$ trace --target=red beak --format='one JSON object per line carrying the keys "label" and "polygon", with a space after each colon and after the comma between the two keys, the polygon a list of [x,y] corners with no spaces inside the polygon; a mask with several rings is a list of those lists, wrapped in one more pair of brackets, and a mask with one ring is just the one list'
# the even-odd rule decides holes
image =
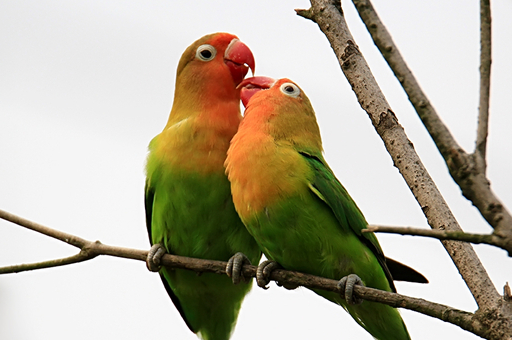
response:
{"label": "red beak", "polygon": [[255,93],[259,92],[259,91],[268,89],[272,87],[276,81],[275,79],[267,77],[259,76],[261,77],[254,77],[248,78],[243,81],[237,86],[242,88],[240,94],[243,105],[247,107],[249,101]]}
{"label": "red beak", "polygon": [[255,64],[254,57],[250,49],[243,43],[237,39],[233,39],[228,46],[225,52],[224,58],[225,62],[229,69],[233,79],[236,85],[237,85],[243,80],[247,73],[250,68],[254,75],[255,69]]}

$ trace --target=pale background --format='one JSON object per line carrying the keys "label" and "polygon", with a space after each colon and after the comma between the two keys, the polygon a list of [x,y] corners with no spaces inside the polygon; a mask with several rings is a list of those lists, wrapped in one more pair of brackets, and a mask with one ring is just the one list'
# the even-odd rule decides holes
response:
{"label": "pale background", "polygon": [[[256,75],[287,77],[298,83],[312,100],[322,132],[327,160],[371,223],[404,226],[428,227],[423,214],[385,150],[365,113],[361,110],[326,39],[314,23],[295,15],[294,8],[308,8],[308,1],[66,1],[0,1],[0,208],[83,238],[114,245],[144,249],[149,247],[144,221],[143,202],[144,165],[148,141],[164,127],[172,102],[175,72],[179,58],[188,45],[205,34],[221,31],[234,33],[253,50],[256,60]],[[85,264],[0,276],[0,339],[194,339],[168,297],[156,274],[148,272],[143,262],[101,256]],[[469,151],[473,149],[478,107],[479,13],[478,1],[378,1],[374,4],[412,70],[443,119],[462,146]],[[268,292],[255,287],[245,301],[232,339],[372,339],[339,307],[302,288],[289,292],[272,284]],[[343,1],[348,24],[396,114],[465,231],[486,233],[492,230],[464,197],[451,179],[442,160],[399,85],[377,51],[350,2]],[[512,209],[511,116],[510,112],[512,5],[510,1],[493,2],[493,62],[488,172],[494,192]],[[399,292],[474,312],[476,305],[443,247],[436,240],[390,235],[379,236],[386,255],[411,265],[428,277],[430,285],[397,283]],[[0,266],[46,260],[75,254],[75,248],[0,220]],[[401,312],[413,339],[477,339],[455,326],[412,312]],[[504,251],[483,245],[475,247],[499,292],[512,276],[512,261]]]}

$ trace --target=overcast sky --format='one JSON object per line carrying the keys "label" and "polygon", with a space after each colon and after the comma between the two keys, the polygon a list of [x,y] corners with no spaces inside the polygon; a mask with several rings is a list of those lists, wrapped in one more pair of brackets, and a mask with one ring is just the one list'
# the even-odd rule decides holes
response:
{"label": "overcast sky", "polygon": [[[252,49],[256,60],[256,75],[290,78],[303,88],[315,108],[323,137],[326,159],[371,223],[428,228],[425,217],[384,148],[365,112],[360,108],[327,41],[315,23],[296,16],[293,8],[308,8],[308,1],[119,1],[20,0],[0,2],[0,209],[84,238],[118,246],[149,249],[143,206],[144,165],[149,141],[164,128],[172,103],[176,66],[183,50],[202,35],[222,31],[235,34]],[[197,339],[184,324],[155,273],[148,272],[143,262],[104,257],[83,263],[57,268],[0,276],[0,339],[160,339]],[[466,151],[473,151],[478,107],[479,13],[478,1],[441,1],[375,0],[374,4],[405,59],[445,123]],[[272,284],[268,291],[255,287],[245,300],[232,339],[372,339],[343,309],[302,288],[289,292]],[[342,2],[350,28],[393,109],[462,227],[469,232],[487,233],[492,231],[450,178],[443,161],[396,80],[374,46],[350,1]],[[511,1],[493,2],[493,62],[488,171],[493,190],[507,207],[512,210],[512,145],[510,108],[512,12]],[[394,235],[378,235],[386,255],[416,268],[431,280],[429,285],[397,283],[398,292],[474,312],[475,302],[443,247],[435,240]],[[75,248],[0,220],[0,266],[41,261],[75,254]],[[457,327],[404,309],[402,314],[413,339],[478,339]],[[512,261],[505,252],[483,245],[475,247],[500,294],[507,279],[512,281]]]}

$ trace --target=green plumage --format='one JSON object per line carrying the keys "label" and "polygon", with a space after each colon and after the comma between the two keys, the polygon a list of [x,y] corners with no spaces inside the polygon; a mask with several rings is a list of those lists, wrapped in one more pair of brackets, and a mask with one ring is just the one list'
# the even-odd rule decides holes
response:
{"label": "green plumage", "polygon": [[[393,280],[381,248],[374,233],[360,233],[367,225],[365,218],[350,196],[327,165],[322,155],[320,135],[313,110],[306,96],[286,78],[278,81],[268,89],[257,93],[249,100],[244,120],[231,143],[226,163],[235,205],[244,223],[268,258],[277,262],[284,268],[338,280],[350,274],[357,274],[366,286],[388,291],[395,291]],[[397,309],[382,304],[366,301],[358,305],[349,305],[337,294],[318,290],[316,293],[342,306],[364,328],[376,338],[382,340],[406,340],[410,338],[405,325]],[[258,78],[253,82],[248,83],[258,85]]]}
{"label": "green plumage", "polygon": [[[146,199],[150,230],[151,244],[162,243],[169,253],[192,257],[226,261],[234,254],[242,249],[255,264],[259,261],[260,253],[254,241],[246,231],[234,209],[227,180],[224,174],[206,176],[156,167],[146,186]],[[198,333],[206,340],[224,340],[229,338],[235,323],[243,299],[250,289],[252,284],[233,285],[230,278],[226,276],[208,273],[198,275],[192,271],[162,268],[160,272],[165,286],[174,303],[189,327],[193,332]],[[148,165],[153,161],[150,156]]]}
{"label": "green plumage", "polygon": [[[349,274],[357,274],[363,281],[366,286],[394,292],[394,287],[382,253],[374,235],[360,232],[367,224],[362,214],[341,184],[336,179],[321,157],[315,158],[301,155],[303,162],[307,162],[310,167],[313,180],[297,190],[294,194],[274,204],[252,218],[244,221],[251,233],[261,246],[268,258],[277,262],[286,269],[308,273],[337,280]],[[349,305],[337,294],[318,290],[314,291],[320,295],[344,307],[357,322],[377,339],[386,340],[401,340],[410,339],[405,326],[397,310],[386,305],[365,301],[360,305]]]}
{"label": "green plumage", "polygon": [[[227,261],[237,252],[244,252],[253,263],[258,263],[262,254],[235,211],[229,185],[223,166],[230,140],[237,130],[241,119],[239,90],[235,88],[248,71],[246,64],[254,70],[254,61],[251,51],[233,35],[225,33],[217,33],[202,37],[186,49],[181,58],[178,66],[173,106],[166,127],[150,143],[146,169],[145,205],[147,226],[151,244],[160,244],[171,254],[204,259]],[[168,269],[164,267],[160,271],[161,278],[168,293],[190,330],[205,340],[228,340],[234,327],[243,298],[251,288],[250,284],[234,285],[229,277],[210,273],[197,274],[191,271],[179,269]]]}

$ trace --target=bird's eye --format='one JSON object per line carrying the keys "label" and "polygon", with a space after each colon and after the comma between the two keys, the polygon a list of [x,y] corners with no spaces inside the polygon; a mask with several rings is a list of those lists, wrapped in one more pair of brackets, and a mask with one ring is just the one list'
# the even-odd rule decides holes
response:
{"label": "bird's eye", "polygon": [[295,84],[291,83],[283,83],[280,87],[281,92],[289,96],[294,97],[294,98],[299,96],[301,91],[300,90]]}
{"label": "bird's eye", "polygon": [[217,51],[216,51],[215,47],[214,47],[210,45],[207,44],[199,46],[196,52],[196,56],[199,60],[204,61],[210,61],[214,59],[216,55]]}

